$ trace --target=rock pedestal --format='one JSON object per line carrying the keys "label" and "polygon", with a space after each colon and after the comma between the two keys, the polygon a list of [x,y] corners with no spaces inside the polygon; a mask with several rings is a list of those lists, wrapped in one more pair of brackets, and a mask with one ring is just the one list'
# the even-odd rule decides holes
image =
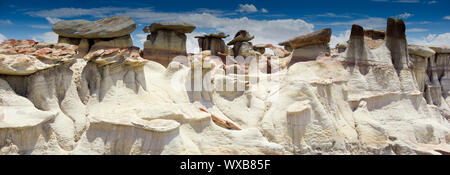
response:
{"label": "rock pedestal", "polygon": [[[427,74],[427,69],[432,67],[430,60],[430,57],[434,56],[436,52],[431,49],[427,47],[416,45],[410,45],[409,44],[408,49],[409,56],[414,66],[413,68],[413,72],[416,78],[417,84],[418,82],[419,89],[423,94],[424,92],[424,96],[427,100],[427,102],[429,102],[433,101],[432,99],[436,98],[440,98],[440,95],[436,97],[432,97],[431,94],[426,94],[425,91],[426,91],[428,87],[435,87],[439,86],[438,82],[434,85],[432,84],[430,80],[434,79],[433,78]],[[430,90],[429,88],[428,91]],[[431,71],[430,74],[431,75]]]}
{"label": "rock pedestal", "polygon": [[251,51],[253,50],[253,46],[251,42],[248,42],[253,39],[254,39],[254,36],[251,36],[248,31],[244,30],[240,30],[242,31],[237,32],[235,36],[232,41],[231,41],[226,45],[234,45],[233,48],[233,55],[236,56],[242,56],[246,57],[251,55]]}
{"label": "rock pedestal", "polygon": [[230,35],[225,35],[225,34],[221,32],[222,33],[212,34],[208,34],[200,36],[198,36],[194,37],[199,39],[198,40],[199,48],[202,50],[200,51],[210,50],[212,55],[218,55],[219,51],[221,53],[226,53],[226,48],[227,50],[224,40],[223,42],[223,38],[225,38],[229,36]]}
{"label": "rock pedestal", "polygon": [[346,58],[347,62],[356,64],[362,61],[363,58],[367,57],[366,48],[364,40],[364,28],[358,25],[352,25],[351,33],[349,42],[348,47],[346,51]]}
{"label": "rock pedestal", "polygon": [[[288,41],[280,43],[280,45],[288,46],[293,49],[293,56],[291,61],[291,65],[297,62],[311,61],[317,59],[315,58],[324,52],[330,52],[330,48],[329,48],[328,44],[330,40],[332,31],[329,27],[315,32],[300,36],[293,38]],[[286,44],[289,43],[289,45]]]}
{"label": "rock pedestal", "polygon": [[435,55],[430,57],[430,58],[434,58],[434,65],[435,65],[434,69],[430,69],[435,73],[435,75],[439,81],[439,82],[442,87],[442,96],[447,100],[445,101],[450,102],[450,99],[447,98],[450,96],[450,47],[442,46],[431,46],[428,48],[431,48],[436,53]]}
{"label": "rock pedestal", "polygon": [[407,53],[407,43],[406,39],[405,30],[406,29],[405,24],[402,19],[396,18],[389,18],[387,22],[386,41],[386,45],[389,50],[390,50],[392,58],[392,62],[397,72],[399,72],[403,69],[408,67],[409,61]]}
{"label": "rock pedestal", "polygon": [[265,53],[265,50],[267,46],[265,45],[267,44],[257,44],[253,46],[253,50],[257,51],[258,52],[262,55]]}
{"label": "rock pedestal", "polygon": [[117,17],[106,18],[99,20],[95,21],[77,20],[69,20],[61,21],[56,23],[52,26],[52,30],[59,35],[58,38],[58,43],[65,43],[79,46],[78,52],[81,57],[88,53],[90,50],[95,51],[93,50],[116,48],[128,48],[133,46],[133,43],[130,34],[136,29],[136,25],[132,18],[128,16],[115,16]]}
{"label": "rock pedestal", "polygon": [[144,28],[143,31],[147,33],[151,31],[151,34],[147,36],[147,41],[144,42],[144,46],[143,57],[146,59],[158,62],[164,66],[167,67],[174,57],[179,56],[187,56],[186,47],[186,37],[185,33],[191,33],[196,27],[191,24],[187,23],[153,23],[153,24]]}

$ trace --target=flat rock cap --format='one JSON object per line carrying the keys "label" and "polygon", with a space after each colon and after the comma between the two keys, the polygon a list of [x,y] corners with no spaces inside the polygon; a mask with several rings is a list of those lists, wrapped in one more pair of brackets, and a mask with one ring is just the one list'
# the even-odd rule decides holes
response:
{"label": "flat rock cap", "polygon": [[418,45],[408,45],[408,53],[411,54],[421,56],[427,58],[434,55],[435,54],[437,53],[433,50],[427,47]]}
{"label": "flat rock cap", "polygon": [[219,33],[208,34],[197,36],[194,37],[197,38],[208,38],[206,37],[215,38],[226,38],[230,35],[226,35],[225,33],[221,32]]}
{"label": "flat rock cap", "polygon": [[449,54],[450,52],[450,47],[448,46],[429,46],[429,48],[430,48],[436,52],[436,53],[445,54]]}
{"label": "flat rock cap", "polygon": [[399,18],[388,18],[387,23],[386,35],[387,37],[400,38],[406,38],[406,34],[405,33],[406,29],[405,24],[403,20]]}
{"label": "flat rock cap", "polygon": [[105,38],[113,38],[128,35],[133,32],[136,28],[136,24],[133,19],[129,16],[115,16],[117,17],[106,18],[95,21],[79,20],[68,20],[60,21],[56,23],[52,26],[52,30],[59,35],[64,37],[75,38],[84,38],[88,39]]}
{"label": "flat rock cap", "polygon": [[296,37],[288,41],[293,49],[299,48],[305,46],[317,44],[324,44],[329,43],[331,36],[332,32],[331,28],[326,28],[308,34]]}
{"label": "flat rock cap", "polygon": [[146,33],[150,33],[159,31],[160,30],[170,30],[182,33],[190,33],[194,31],[196,27],[196,26],[193,25],[189,23],[183,22],[166,22],[162,23],[153,23],[149,26],[144,27],[143,31]]}
{"label": "flat rock cap", "polygon": [[229,45],[233,45],[239,42],[247,42],[255,38],[253,37],[255,36],[250,35],[250,33],[248,31],[244,30],[240,30],[240,31],[236,33],[235,37],[228,43],[226,44]]}

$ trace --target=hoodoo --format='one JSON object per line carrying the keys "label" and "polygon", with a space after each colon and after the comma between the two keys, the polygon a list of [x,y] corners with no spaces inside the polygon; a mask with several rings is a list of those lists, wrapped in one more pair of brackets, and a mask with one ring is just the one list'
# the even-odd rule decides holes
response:
{"label": "hoodoo", "polygon": [[[311,61],[316,59],[321,53],[329,53],[330,51],[328,44],[330,40],[332,32],[330,28],[325,28],[327,29],[322,29],[318,31],[304,35],[293,38],[291,40],[280,43],[286,46],[288,50],[292,48],[293,49],[292,54],[293,52],[292,58],[290,64],[291,65],[297,62]],[[289,45],[286,44],[289,43]]]}
{"label": "hoodoo", "polygon": [[331,29],[327,28],[280,43],[285,49],[266,43],[251,43],[255,37],[245,30],[240,30],[226,46],[224,40],[228,35],[221,33],[197,36],[200,53],[191,54],[186,51],[187,33],[193,32],[196,27],[188,23],[153,23],[142,30],[148,34],[143,50],[133,46],[130,35],[137,27],[131,17],[119,16],[92,21],[78,20],[60,21],[52,27],[59,36],[58,43],[37,42],[32,40],[8,40],[0,44],[0,154],[244,154],[387,154],[392,155],[415,154],[450,154],[450,60],[450,49],[446,46],[431,46],[407,45],[404,20],[392,18],[387,19],[386,30],[366,30],[358,24],[353,24],[349,40],[336,45],[337,50],[330,50]]}
{"label": "hoodoo", "polygon": [[147,36],[147,40],[144,42],[144,46],[143,57],[146,59],[158,62],[164,66],[167,67],[174,57],[179,56],[187,56],[186,47],[186,33],[190,33],[195,30],[196,27],[194,25],[187,23],[154,23],[149,26],[147,26],[142,30],[146,33],[152,33]]}
{"label": "hoodoo", "polygon": [[79,55],[83,56],[89,52],[89,50],[95,50],[113,48],[125,48],[132,47],[133,43],[130,34],[136,29],[136,25],[132,18],[128,16],[119,16],[115,17],[107,18],[96,21],[76,20],[66,20],[60,21],[56,23],[52,26],[52,30],[59,35],[58,39],[58,43],[65,43],[78,46]]}

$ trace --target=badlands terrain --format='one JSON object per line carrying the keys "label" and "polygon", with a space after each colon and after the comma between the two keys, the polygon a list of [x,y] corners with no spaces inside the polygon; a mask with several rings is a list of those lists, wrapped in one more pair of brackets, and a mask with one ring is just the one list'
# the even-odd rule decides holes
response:
{"label": "badlands terrain", "polygon": [[385,30],[365,29],[356,24],[352,26],[351,35],[347,42],[329,47],[332,30],[328,28],[280,42],[280,47],[263,43],[252,43],[253,36],[246,30],[237,31],[230,43],[225,43],[223,39],[231,36],[224,33],[216,33],[197,36],[201,52],[197,54],[186,53],[186,34],[194,31],[196,27],[187,23],[154,23],[144,28],[143,32],[149,33],[142,49],[133,46],[130,34],[137,26],[131,17],[117,16],[96,21],[74,20],[57,22],[52,28],[59,36],[58,43],[36,42],[32,40],[8,40],[0,44],[0,154],[211,154],[274,154],[278,155],[295,154],[385,154],[390,155],[421,154],[443,155],[450,154],[450,48],[446,46],[430,46],[408,45],[405,34],[405,24],[401,19],[389,18]]}

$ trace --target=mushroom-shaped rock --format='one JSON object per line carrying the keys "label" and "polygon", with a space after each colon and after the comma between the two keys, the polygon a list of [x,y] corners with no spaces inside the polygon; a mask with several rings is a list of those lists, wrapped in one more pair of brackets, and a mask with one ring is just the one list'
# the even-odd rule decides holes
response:
{"label": "mushroom-shaped rock", "polygon": [[194,37],[197,38],[204,38],[208,37],[215,38],[226,38],[230,35],[228,35],[222,32],[218,33],[206,34],[203,35],[197,36]]}
{"label": "mushroom-shaped rock", "polygon": [[144,28],[144,32],[151,32],[151,34],[147,36],[147,41],[144,42],[144,46],[143,57],[146,59],[155,61],[167,67],[174,57],[187,55],[186,48],[186,42],[187,38],[185,34],[191,32],[196,28],[192,24],[186,23],[153,23],[153,24]]}
{"label": "mushroom-shaped rock", "polygon": [[317,56],[318,56],[322,53],[330,52],[330,49],[328,45],[331,37],[331,28],[326,28],[315,32],[293,38],[293,39],[289,40],[289,44],[293,49],[293,55],[291,61],[288,65],[292,65],[297,62],[311,61],[316,60]]}
{"label": "mushroom-shaped rock", "polygon": [[408,45],[408,52],[411,56],[411,54],[420,56],[426,58],[433,56],[433,55],[437,53],[433,50],[427,47],[418,45]]}
{"label": "mushroom-shaped rock", "polygon": [[319,44],[325,44],[329,43],[331,36],[332,32],[331,28],[327,28],[317,31],[313,32],[308,34],[296,37],[290,40],[289,39],[290,46],[294,49],[296,49],[305,46]]}
{"label": "mushroom-shaped rock", "polygon": [[146,33],[151,33],[156,32],[160,30],[166,30],[175,31],[181,33],[190,33],[194,31],[196,27],[193,25],[189,23],[183,22],[166,22],[162,23],[153,23],[149,26],[144,27],[143,31]]}
{"label": "mushroom-shaped rock", "polygon": [[410,59],[414,65],[413,70],[414,76],[415,74],[416,79],[419,89],[423,94],[424,92],[424,97],[427,98],[425,91],[426,85],[427,83],[430,84],[428,74],[427,76],[428,62],[428,58],[436,54],[436,52],[428,47],[416,45],[408,45],[408,51]]}
{"label": "mushroom-shaped rock", "polygon": [[266,53],[265,52],[265,49],[267,45],[265,44],[255,44],[257,45],[253,45],[253,50],[254,50],[262,54]]}
{"label": "mushroom-shaped rock", "polygon": [[240,31],[236,33],[235,37],[228,43],[226,44],[229,45],[235,45],[236,43],[243,42],[247,42],[255,38],[253,37],[255,36],[250,35],[248,31],[244,30],[240,30]]}
{"label": "mushroom-shaped rock", "polygon": [[218,55],[219,51],[221,53],[225,53],[227,48],[224,41],[222,39],[227,37],[230,36],[222,32],[218,33],[210,34],[208,34],[197,36],[194,38],[198,38],[198,44],[202,51],[209,50],[210,50],[212,55]]}
{"label": "mushroom-shaped rock", "polygon": [[446,46],[429,46],[429,48],[430,48],[436,52],[436,53],[443,54],[450,54],[450,47]]}
{"label": "mushroom-shaped rock", "polygon": [[128,35],[133,32],[136,28],[136,24],[130,16],[115,16],[117,17],[106,18],[99,20],[95,21],[79,20],[68,20],[60,21],[56,23],[52,26],[52,30],[59,35],[64,37],[71,38],[86,38],[90,39],[105,38],[112,38],[124,36]]}

